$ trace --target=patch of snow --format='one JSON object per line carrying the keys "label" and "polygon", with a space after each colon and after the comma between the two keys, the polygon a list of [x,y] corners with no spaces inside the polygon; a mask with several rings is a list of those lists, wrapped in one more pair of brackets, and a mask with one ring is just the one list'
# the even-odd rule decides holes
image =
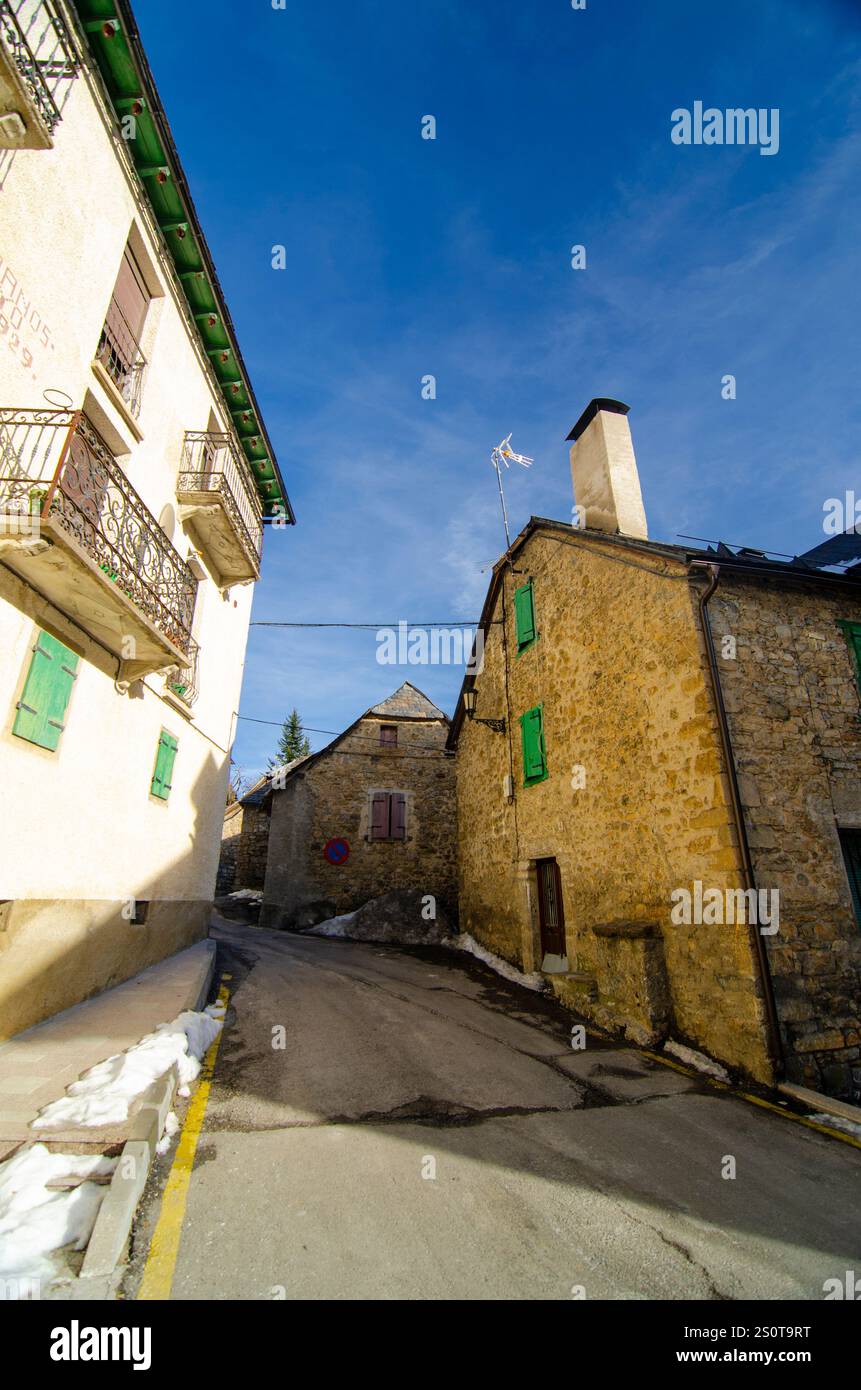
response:
{"label": "patch of snow", "polygon": [[665,1043],[663,1050],[698,1071],[726,1083],[730,1083],[730,1077],[728,1073],[722,1066],[703,1054],[680,1043],[670,1040]]}
{"label": "patch of snow", "polygon": [[231,892],[228,896],[232,899],[262,901],[263,896],[262,891],[258,890],[245,889],[242,889]]}
{"label": "patch of snow", "polygon": [[508,962],[488,950],[466,932],[443,942],[449,949],[463,951],[472,955],[504,978],[535,992],[543,992],[548,988],[547,983],[543,976],[536,972],[528,974],[522,972]]}
{"label": "patch of snow", "polygon": [[[35,1144],[20,1151],[0,1165],[0,1277],[13,1280],[39,1283],[57,1277],[60,1271],[54,1253],[69,1245],[79,1250],[87,1245],[101,1203],[108,1189],[87,1179],[112,1174],[118,1160],[98,1155],[78,1156],[50,1153],[44,1144]],[[75,1178],[83,1180],[69,1191],[49,1189],[48,1184]],[[7,1297],[15,1297],[15,1287],[7,1285],[4,1290]]]}
{"label": "patch of snow", "polygon": [[357,915],[356,911],[338,916],[320,923],[304,932],[303,935],[314,935],[337,938],[343,938],[349,936],[349,927],[354,921]]}
{"label": "patch of snow", "polygon": [[179,1120],[175,1113],[171,1109],[166,1117],[164,1130],[162,1136],[156,1146],[156,1153],[162,1155],[168,1151],[173,1137],[178,1131],[180,1127]]}
{"label": "patch of snow", "polygon": [[820,1111],[806,1116],[810,1120],[828,1127],[842,1131],[856,1138],[861,1140],[861,1123],[852,1121],[840,1116],[834,1116]]}
{"label": "patch of snow", "polygon": [[89,1069],[81,1078],[68,1086],[65,1097],[49,1104],[31,1123],[33,1128],[44,1129],[122,1124],[128,1117],[130,1104],[173,1066],[177,1067],[179,1096],[188,1096],[190,1084],[200,1072],[200,1061],[223,1026],[224,1007],[214,1003],[202,1012],[184,1011],[170,1023],[159,1025],[156,1030],[124,1053],[113,1056]]}

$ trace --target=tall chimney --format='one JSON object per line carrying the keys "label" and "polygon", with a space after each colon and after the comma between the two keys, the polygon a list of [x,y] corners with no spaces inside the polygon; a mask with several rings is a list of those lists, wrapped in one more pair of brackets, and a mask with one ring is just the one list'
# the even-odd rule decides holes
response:
{"label": "tall chimney", "polygon": [[576,504],[584,510],[582,521],[586,527],[642,539],[648,539],[647,526],[630,428],[627,418],[629,407],[614,399],[596,398],[591,401],[568,436],[571,441],[570,460]]}

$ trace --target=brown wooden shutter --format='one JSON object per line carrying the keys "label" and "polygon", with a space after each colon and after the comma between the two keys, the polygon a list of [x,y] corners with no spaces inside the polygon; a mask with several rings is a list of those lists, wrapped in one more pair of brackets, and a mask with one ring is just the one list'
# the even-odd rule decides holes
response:
{"label": "brown wooden shutter", "polygon": [[371,812],[371,839],[377,839],[388,838],[389,828],[389,796],[384,793],[374,793],[372,797]]}
{"label": "brown wooden shutter", "polygon": [[139,341],[150,299],[144,278],[131,250],[126,247],[115,286],[113,297],[135,339]]}
{"label": "brown wooden shutter", "polygon": [[401,793],[392,793],[391,798],[391,838],[403,840],[406,838],[406,796]]}

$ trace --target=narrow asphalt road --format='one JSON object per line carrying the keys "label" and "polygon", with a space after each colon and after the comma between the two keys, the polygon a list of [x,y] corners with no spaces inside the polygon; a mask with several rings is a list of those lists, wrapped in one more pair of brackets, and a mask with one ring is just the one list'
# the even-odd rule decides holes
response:
{"label": "narrow asphalt road", "polygon": [[[440,950],[410,951],[267,932],[222,921],[217,930],[220,969],[230,975],[231,1003],[188,1191],[171,1291],[173,1299],[675,1299],[823,1299],[823,1281],[861,1268],[861,1152],[652,1062],[635,1050],[590,1039],[584,1052],[571,1050],[569,1016],[556,1005],[505,982],[471,959]],[[139,1213],[125,1295],[136,1296],[161,1204],[164,1164]]]}

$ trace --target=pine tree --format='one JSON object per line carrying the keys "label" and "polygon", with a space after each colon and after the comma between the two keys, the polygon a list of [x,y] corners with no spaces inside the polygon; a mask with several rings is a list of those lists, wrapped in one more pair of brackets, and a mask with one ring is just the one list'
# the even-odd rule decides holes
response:
{"label": "pine tree", "polygon": [[311,750],[308,738],[304,735],[300,718],[298,711],[294,708],[289,716],[284,720],[275,757],[269,760],[268,769],[270,771],[291,762],[297,758],[309,754]]}

